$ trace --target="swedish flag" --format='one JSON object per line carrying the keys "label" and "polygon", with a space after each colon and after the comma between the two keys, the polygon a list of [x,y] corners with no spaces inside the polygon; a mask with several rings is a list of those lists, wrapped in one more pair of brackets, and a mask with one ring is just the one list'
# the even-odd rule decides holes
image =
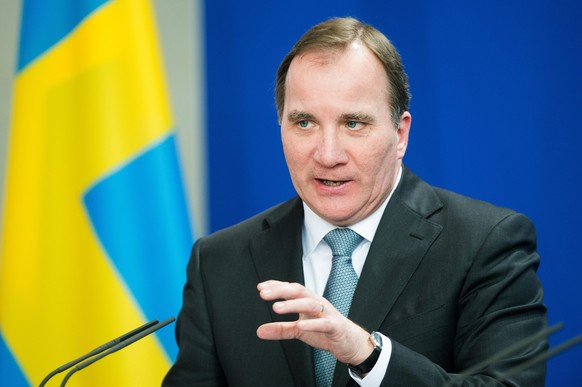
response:
{"label": "swedish flag", "polygon": [[[147,0],[25,0],[23,9],[18,66],[13,93],[13,107],[8,152],[5,199],[2,208],[2,228],[0,257],[0,386],[36,385],[54,368],[151,319],[165,319],[179,312],[184,270],[193,238],[179,164],[175,137],[151,6]],[[158,386],[177,352],[171,327],[77,374],[69,384],[88,386]]]}

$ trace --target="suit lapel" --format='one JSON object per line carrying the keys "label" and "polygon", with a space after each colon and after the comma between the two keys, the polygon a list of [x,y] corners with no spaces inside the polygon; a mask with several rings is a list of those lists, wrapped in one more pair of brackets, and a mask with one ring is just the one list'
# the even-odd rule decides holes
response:
{"label": "suit lapel", "polygon": [[257,272],[261,281],[270,280],[276,280],[303,283],[301,232],[303,219],[303,211],[301,202],[298,198],[286,204],[263,220],[263,230],[252,238],[250,242],[250,251],[254,261]]}
{"label": "suit lapel", "polygon": [[[410,171],[404,168],[401,182],[387,206],[372,243],[356,289],[348,317],[368,331],[377,330],[389,314],[391,309],[430,247],[441,231],[441,226],[427,220],[427,217],[443,206],[432,189]],[[344,386],[351,380],[344,367],[338,366],[334,375],[334,386]]]}
{"label": "suit lapel", "polygon": [[[350,314],[350,318],[369,329],[377,329],[385,318],[428,250],[441,231],[442,226],[426,220],[427,213],[420,212],[420,206],[416,205],[411,207],[407,196],[402,196],[402,190],[398,190],[393,197],[388,205],[378,228],[366,260],[354,297]],[[431,213],[440,207],[440,203],[431,189],[427,185],[430,195],[424,195],[423,202],[433,200],[433,206],[424,206]],[[416,190],[423,190],[422,184],[416,184]]]}
{"label": "suit lapel", "polygon": [[[250,249],[260,281],[273,280],[304,283],[302,260],[302,248],[301,237],[303,218],[302,202],[296,198],[265,219],[263,231],[250,240]],[[295,385],[306,386],[314,386],[314,369],[311,348],[299,340],[283,340],[279,342],[283,348]],[[297,320],[297,315],[278,315],[272,311],[272,302],[269,306],[272,322]]]}

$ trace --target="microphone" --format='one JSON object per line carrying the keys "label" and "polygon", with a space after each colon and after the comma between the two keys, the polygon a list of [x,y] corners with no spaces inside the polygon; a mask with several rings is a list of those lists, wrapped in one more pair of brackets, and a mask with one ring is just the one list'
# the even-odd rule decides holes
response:
{"label": "microphone", "polygon": [[[527,346],[562,329],[564,325],[563,323],[558,323],[551,327],[540,331],[513,344],[501,351],[456,375],[443,385],[443,387],[451,387],[455,382],[464,377],[475,375],[497,361],[502,360],[505,356],[510,355]],[[500,374],[496,379],[498,381],[503,381],[519,373],[536,364],[560,353],[578,344],[582,343],[582,333],[564,343],[550,350],[546,351],[511,368]]]}
{"label": "microphone", "polygon": [[133,336],[157,324],[159,320],[153,320],[131,331],[120,336],[109,342],[98,347],[86,354],[59,367],[48,374],[42,381],[38,387],[43,387],[53,376],[64,371],[77,364],[110,348],[119,343],[124,341]]}
{"label": "microphone", "polygon": [[76,372],[90,365],[108,355],[126,347],[127,346],[143,338],[173,322],[176,318],[171,317],[161,322],[142,330],[139,332],[114,345],[106,351],[102,352],[95,356],[77,365],[66,375],[61,384],[61,387],[64,387],[67,382],[72,375]]}
{"label": "microphone", "polygon": [[475,365],[463,371],[461,374],[465,376],[474,375],[486,368],[490,365],[507,356],[517,352],[517,351],[546,337],[548,337],[552,334],[563,328],[564,324],[560,322],[551,327],[542,330],[515,343],[507,347]]}
{"label": "microphone", "polygon": [[511,368],[498,376],[499,381],[504,381],[513,376],[540,362],[582,343],[582,334],[580,334],[555,347],[550,350],[540,354],[525,362],[517,366]]}

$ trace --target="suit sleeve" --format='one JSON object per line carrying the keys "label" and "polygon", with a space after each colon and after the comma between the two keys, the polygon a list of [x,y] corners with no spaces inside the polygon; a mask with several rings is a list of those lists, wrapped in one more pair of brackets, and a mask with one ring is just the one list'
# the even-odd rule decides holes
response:
{"label": "suit sleeve", "polygon": [[547,328],[546,308],[543,303],[543,290],[536,273],[539,263],[539,257],[536,251],[536,236],[532,223],[523,215],[512,213],[494,226],[479,247],[468,272],[458,300],[458,316],[454,346],[455,369],[448,372],[422,355],[415,352],[393,340],[392,356],[382,385],[391,386],[498,386],[505,385],[534,387],[545,385],[545,362],[541,362],[516,375],[506,378],[504,373],[547,350],[548,340],[534,343],[513,354],[492,362],[474,375],[463,375],[462,371],[498,353],[505,348]]}
{"label": "suit sleeve", "polygon": [[201,386],[226,386],[227,384],[215,350],[210,315],[205,295],[200,255],[202,240],[198,240],[193,248],[187,270],[187,280],[183,293],[183,305],[176,323],[176,338],[179,348],[179,352],[176,361],[166,376],[162,384],[163,387]]}

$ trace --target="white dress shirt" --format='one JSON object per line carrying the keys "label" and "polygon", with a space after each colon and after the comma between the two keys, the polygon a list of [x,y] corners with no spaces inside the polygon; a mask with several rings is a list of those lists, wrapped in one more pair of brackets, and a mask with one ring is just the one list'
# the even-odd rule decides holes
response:
{"label": "white dress shirt", "polygon": [[[303,202],[305,216],[302,231],[303,259],[303,268],[306,288],[319,295],[323,295],[328,278],[331,271],[332,261],[332,250],[323,239],[326,234],[337,227],[318,216]],[[348,227],[364,238],[352,253],[352,264],[358,276],[360,275],[373,239],[384,211],[391,197],[401,178],[402,168],[400,168],[394,187],[382,205],[366,218]],[[379,386],[384,376],[390,359],[392,348],[391,342],[386,336],[382,335],[383,343],[383,349],[375,366],[364,378],[360,378],[347,369],[351,377],[361,386],[366,387]]]}

